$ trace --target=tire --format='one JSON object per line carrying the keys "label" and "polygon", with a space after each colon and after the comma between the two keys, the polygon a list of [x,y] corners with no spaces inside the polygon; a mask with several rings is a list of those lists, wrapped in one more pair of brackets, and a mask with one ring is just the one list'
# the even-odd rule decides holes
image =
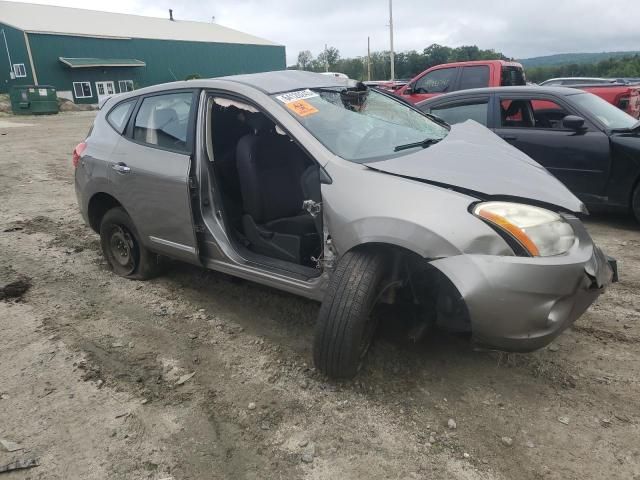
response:
{"label": "tire", "polygon": [[319,312],[316,328],[313,349],[314,362],[317,369],[331,378],[352,378],[358,373],[372,340],[376,325],[371,313],[378,299],[382,280],[386,270],[385,257],[380,253],[361,251],[346,252],[340,260],[330,282]]}
{"label": "tire", "polygon": [[640,184],[639,182],[636,186],[632,196],[631,207],[632,212],[638,222],[640,222]]}
{"label": "tire", "polygon": [[122,277],[138,280],[145,280],[156,276],[159,272],[159,259],[157,255],[151,252],[140,243],[140,238],[136,228],[126,211],[121,206],[107,211],[100,224],[100,235],[103,254],[112,271]]}

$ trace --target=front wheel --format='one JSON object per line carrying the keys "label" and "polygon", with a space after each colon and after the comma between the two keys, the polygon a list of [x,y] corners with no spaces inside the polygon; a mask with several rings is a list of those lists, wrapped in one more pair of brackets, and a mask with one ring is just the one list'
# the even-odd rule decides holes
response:
{"label": "front wheel", "polygon": [[340,260],[328,286],[318,317],[313,348],[314,362],[319,371],[332,378],[352,378],[357,374],[372,341],[376,326],[371,314],[378,299],[386,268],[385,258],[380,252],[352,251],[345,254]]}
{"label": "front wheel", "polygon": [[640,182],[636,187],[632,196],[632,200],[631,204],[632,212],[634,215],[637,221],[640,222]]}
{"label": "front wheel", "polygon": [[151,278],[159,272],[158,256],[143,246],[140,242],[138,233],[130,217],[122,207],[110,209],[104,216],[100,225],[100,231],[101,245],[105,259],[113,271],[118,275],[130,279],[143,280]]}

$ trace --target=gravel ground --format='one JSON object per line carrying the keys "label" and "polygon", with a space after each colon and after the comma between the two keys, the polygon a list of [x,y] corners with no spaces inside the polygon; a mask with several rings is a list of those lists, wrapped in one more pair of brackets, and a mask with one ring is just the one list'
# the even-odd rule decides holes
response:
{"label": "gravel ground", "polygon": [[100,253],[98,238],[80,219],[73,189],[71,151],[87,132],[95,113],[79,112],[47,117],[0,117],[0,285],[21,278],[32,285],[21,298],[0,300],[0,439],[19,444],[0,449],[0,467],[16,460],[38,459],[38,467],[4,474],[3,479],[217,479],[292,478],[489,479],[640,479],[640,381],[640,228],[629,219],[600,217],[588,221],[588,229],[607,253],[618,258],[622,278],[570,329],[544,350],[523,356],[473,351],[466,339],[435,333],[416,346],[388,328],[378,336],[365,369],[354,382],[330,383],[311,369],[310,344],[318,304],[248,282],[176,263],[160,278],[146,283],[120,279],[108,271]]}

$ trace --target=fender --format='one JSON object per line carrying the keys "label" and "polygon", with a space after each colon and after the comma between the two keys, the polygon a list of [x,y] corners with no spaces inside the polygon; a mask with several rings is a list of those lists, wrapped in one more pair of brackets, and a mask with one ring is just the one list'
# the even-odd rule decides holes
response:
{"label": "fender", "polygon": [[[444,258],[467,253],[514,256],[513,251],[493,229],[469,212],[470,205],[480,200],[469,195],[411,179],[394,176],[372,170],[366,166],[345,162],[339,165],[332,162],[328,167],[335,172],[335,168],[340,168],[339,176],[341,185],[337,186],[337,182],[322,185],[323,208],[325,225],[338,255],[362,244],[375,243],[398,246],[415,253],[426,259]],[[358,195],[354,197],[352,189],[357,189]],[[343,182],[354,185],[350,189]],[[378,215],[372,216],[371,211]]]}

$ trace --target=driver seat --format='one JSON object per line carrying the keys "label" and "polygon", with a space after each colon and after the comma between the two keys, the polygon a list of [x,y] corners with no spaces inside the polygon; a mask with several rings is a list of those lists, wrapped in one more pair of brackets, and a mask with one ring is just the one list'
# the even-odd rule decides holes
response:
{"label": "driver seat", "polygon": [[242,137],[237,144],[236,159],[243,205],[242,227],[250,249],[255,252],[271,257],[299,264],[311,264],[310,256],[318,250],[319,237],[313,217],[301,208],[305,199],[302,183],[303,176],[310,163],[301,149],[285,135],[276,134],[274,124],[261,113],[247,115],[246,122],[255,131]]}

